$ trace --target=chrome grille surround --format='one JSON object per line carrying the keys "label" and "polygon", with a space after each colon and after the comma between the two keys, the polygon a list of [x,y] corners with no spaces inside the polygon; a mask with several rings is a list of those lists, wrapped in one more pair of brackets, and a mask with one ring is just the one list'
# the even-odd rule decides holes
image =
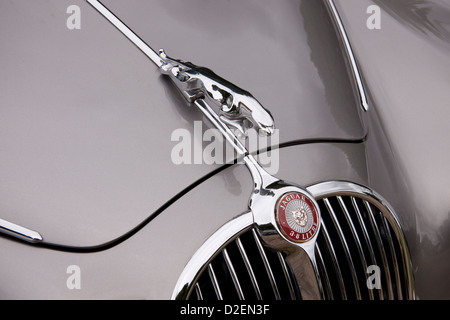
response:
{"label": "chrome grille surround", "polygon": [[[415,299],[412,266],[407,244],[398,220],[391,206],[380,196],[371,189],[353,183],[334,181],[317,184],[306,189],[317,199],[322,215],[322,226],[315,247],[315,272],[323,299]],[[301,281],[294,276],[302,258],[308,259],[307,255],[295,254],[287,259],[286,253],[270,248],[261,235],[261,229],[254,224],[252,213],[246,212],[226,224],[210,237],[191,259],[179,279],[172,298],[197,300],[210,299],[262,299],[266,300],[281,299],[302,299]],[[369,266],[376,266],[380,272],[381,288],[369,289],[367,283]]]}
{"label": "chrome grille surround", "polygon": [[[389,203],[374,191],[361,185],[344,182],[326,182],[308,188],[318,202],[322,212],[322,231],[316,243],[316,257],[318,268],[318,278],[321,285],[324,299],[410,299],[415,299],[414,279],[411,259],[405,237],[398,219]],[[371,265],[378,267],[380,272],[381,288],[369,289],[367,285],[368,269]]]}

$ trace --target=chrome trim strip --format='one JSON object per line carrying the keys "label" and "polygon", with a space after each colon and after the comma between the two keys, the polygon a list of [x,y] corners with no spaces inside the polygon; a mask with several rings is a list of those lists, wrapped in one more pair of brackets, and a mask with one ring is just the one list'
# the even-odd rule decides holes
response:
{"label": "chrome trim strip", "polygon": [[23,240],[32,243],[41,242],[43,239],[41,235],[37,232],[19,225],[10,222],[2,219],[0,219],[0,233],[1,233],[12,236],[21,240]]}
{"label": "chrome trim strip", "polygon": [[339,33],[343,42],[345,50],[349,59],[350,64],[353,76],[356,83],[360,99],[361,106],[363,110],[367,112],[369,110],[369,106],[366,93],[361,76],[361,74],[354,54],[347,34],[344,26],[334,2],[334,0],[325,0],[325,2],[333,19],[335,22]]}

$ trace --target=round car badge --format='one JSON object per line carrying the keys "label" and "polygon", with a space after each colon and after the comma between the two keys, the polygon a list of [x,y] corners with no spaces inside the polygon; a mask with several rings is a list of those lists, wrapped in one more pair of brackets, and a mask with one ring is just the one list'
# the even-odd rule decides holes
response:
{"label": "round car badge", "polygon": [[290,192],[285,194],[278,200],[276,208],[277,221],[285,236],[292,241],[300,243],[306,242],[313,238],[319,228],[319,212],[314,203],[308,196],[298,192]]}

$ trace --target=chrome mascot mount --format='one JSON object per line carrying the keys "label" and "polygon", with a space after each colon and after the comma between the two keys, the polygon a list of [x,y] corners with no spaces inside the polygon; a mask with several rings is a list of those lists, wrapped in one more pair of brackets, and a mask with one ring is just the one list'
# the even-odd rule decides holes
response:
{"label": "chrome mascot mount", "polygon": [[290,257],[295,257],[296,263],[295,273],[300,285],[304,299],[320,299],[320,292],[316,279],[317,270],[314,251],[316,239],[319,232],[321,218],[318,204],[308,192],[295,184],[283,181],[269,174],[248,151],[232,130],[237,130],[240,136],[245,136],[248,130],[255,130],[264,135],[271,135],[274,131],[274,123],[272,115],[249,93],[217,75],[209,69],[168,57],[163,50],[156,52],[141,39],[101,3],[96,0],[86,0],[117,28],[157,65],[162,73],[169,76],[188,102],[196,105],[209,120],[223,135],[236,151],[239,158],[243,159],[253,178],[253,189],[249,201],[249,208],[253,216],[254,224],[263,240],[270,248],[286,253],[288,262]]}

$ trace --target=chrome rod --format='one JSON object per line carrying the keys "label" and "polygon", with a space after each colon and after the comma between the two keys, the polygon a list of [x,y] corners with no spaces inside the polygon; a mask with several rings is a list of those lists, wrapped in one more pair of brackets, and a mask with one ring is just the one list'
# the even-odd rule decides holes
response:
{"label": "chrome rod", "polygon": [[333,0],[327,0],[328,7],[331,14],[337,25],[337,28],[343,42],[345,50],[349,59],[352,72],[355,80],[359,95],[362,109],[367,112],[369,109],[369,105],[366,92],[363,83],[361,75],[356,59],[343,23]]}
{"label": "chrome rod", "polygon": [[264,187],[277,180],[277,179],[268,173],[248,151],[241,141],[237,137],[225,123],[221,120],[219,116],[205,100],[206,99],[197,99],[194,103],[197,107],[222,134],[228,142],[232,145],[238,156],[238,161],[242,159],[249,170],[252,176],[254,183],[254,188],[259,189]]}
{"label": "chrome rod", "polygon": [[198,99],[194,102],[197,107],[208,119],[222,134],[229,143],[231,144],[238,154],[238,156],[244,156],[248,154],[248,151],[242,143],[230,129],[222,122],[217,114],[208,104],[204,99]]}
{"label": "chrome rod", "polygon": [[162,60],[158,53],[155,51],[138,36],[126,25],[115,15],[105,6],[98,0],[86,0],[91,5],[111,23],[120,31],[148,57],[154,64],[160,68],[163,64]]}

